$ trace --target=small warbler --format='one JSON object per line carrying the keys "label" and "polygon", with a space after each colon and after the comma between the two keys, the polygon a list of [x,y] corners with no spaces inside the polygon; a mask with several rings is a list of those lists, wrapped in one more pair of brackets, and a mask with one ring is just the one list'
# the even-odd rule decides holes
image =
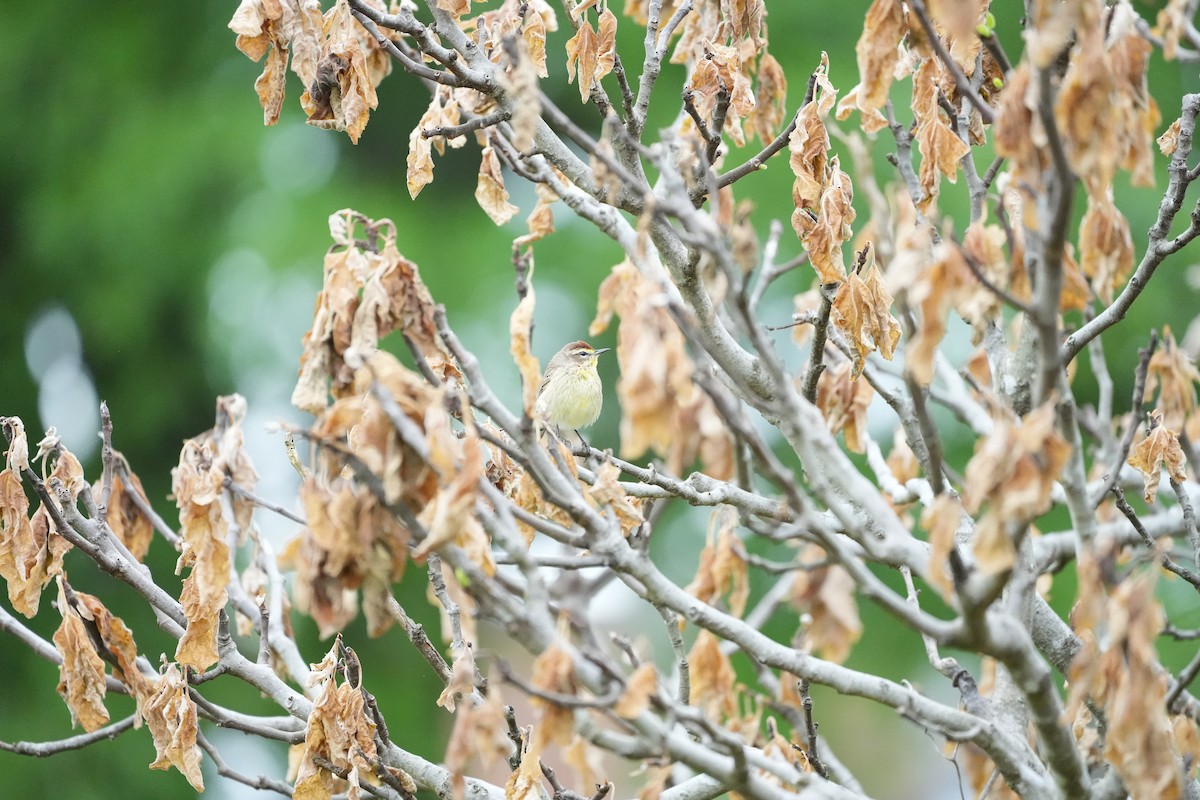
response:
{"label": "small warbler", "polygon": [[595,349],[584,341],[575,341],[564,346],[548,363],[540,388],[535,408],[536,415],[546,423],[560,429],[577,430],[591,425],[597,420],[601,412],[603,396],[602,384],[597,369],[598,356],[610,348]]}

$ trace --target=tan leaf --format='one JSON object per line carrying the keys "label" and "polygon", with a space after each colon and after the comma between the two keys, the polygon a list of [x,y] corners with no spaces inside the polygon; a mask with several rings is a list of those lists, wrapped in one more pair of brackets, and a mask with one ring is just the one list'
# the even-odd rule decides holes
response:
{"label": "tan leaf", "polygon": [[505,188],[499,159],[492,147],[488,145],[483,150],[475,197],[480,206],[488,215],[496,225],[502,225],[508,222],[520,209],[508,202],[509,194]]}
{"label": "tan leaf", "polygon": [[58,579],[58,607],[63,620],[53,636],[55,646],[63,660],[59,666],[60,676],[57,691],[63,698],[71,714],[72,724],[82,726],[85,731],[91,732],[107,724],[110,717],[103,703],[107,691],[104,663],[97,653],[84,621],[76,605],[67,601],[69,588],[61,574]]}
{"label": "tan leaf", "polygon": [[[900,57],[900,44],[908,30],[903,4],[898,0],[874,0],[866,14],[863,31],[856,45],[856,52],[860,83],[853,91],[854,106],[862,113],[863,128],[868,133],[878,129],[875,119],[883,119],[879,111],[886,103],[893,80],[895,69]],[[848,95],[839,106],[838,118],[843,119],[842,105],[849,103],[852,96]]]}
{"label": "tan leaf", "polygon": [[[9,599],[16,611],[31,618],[38,613],[42,591],[62,570],[63,557],[73,546],[57,531],[44,504],[39,504],[32,517],[27,517],[29,505],[20,481],[10,467],[0,473],[0,575],[7,583]],[[76,457],[48,435],[39,446],[38,457],[47,463],[52,455],[58,454],[48,477],[62,482],[75,500],[86,485],[81,466]],[[9,463],[28,459],[27,453],[14,452],[22,447],[15,438],[10,451]]]}
{"label": "tan leaf", "polygon": [[1164,326],[1161,343],[1152,356],[1148,365],[1146,386],[1142,401],[1147,402],[1153,399],[1157,390],[1157,409],[1160,413],[1162,424],[1175,431],[1181,431],[1186,420],[1197,407],[1195,385],[1200,379],[1200,374],[1188,353],[1177,345],[1170,326]]}
{"label": "tan leaf", "polygon": [[598,19],[596,66],[594,78],[597,82],[610,73],[614,67],[616,50],[615,38],[617,26],[617,18],[606,6],[600,13]]}
{"label": "tan leaf", "polygon": [[540,362],[531,350],[531,339],[533,327],[533,315],[536,302],[536,296],[532,282],[533,270],[532,254],[530,253],[526,293],[514,310],[510,318],[510,351],[521,375],[523,407],[526,415],[533,415],[541,380]]}
{"label": "tan leaf", "polygon": [[747,132],[757,136],[764,146],[771,142],[782,128],[787,106],[787,80],[782,67],[774,56],[764,51],[759,60],[754,109],[746,120]]}
{"label": "tan leaf", "polygon": [[702,630],[698,635],[688,655],[691,679],[692,700],[711,720],[723,720],[734,715],[737,710],[734,686],[737,677],[727,656],[721,652],[718,639],[709,630]]}
{"label": "tan leaf", "polygon": [[344,772],[349,785],[348,798],[361,797],[362,780],[374,780],[371,763],[378,756],[375,741],[376,723],[367,708],[361,684],[337,683],[339,653],[342,646],[340,637],[320,665],[314,665],[308,691],[316,698],[305,732],[304,749],[295,781],[294,798],[329,798],[333,774],[313,762],[314,757],[320,757]]}
{"label": "tan leaf", "polygon": [[[854,581],[842,566],[830,565],[797,572],[792,584],[790,601],[793,607],[806,613],[812,619],[802,630],[805,646],[816,651],[821,657],[837,663],[843,663],[862,634],[862,625],[858,614]],[[824,557],[824,551],[814,545],[805,550],[806,559],[816,560]]]}
{"label": "tan leaf", "polygon": [[[130,492],[138,497],[147,508],[150,504],[139,478],[127,469],[115,473],[112,477],[112,493],[106,519],[109,526],[137,561],[142,561],[152,540],[154,531],[152,523],[130,496]],[[115,458],[123,462],[124,458],[118,453],[114,453]]]}
{"label": "tan leaf", "polygon": [[837,328],[843,331],[856,353],[851,379],[856,380],[861,373],[868,355],[876,350],[885,360],[891,360],[901,335],[899,323],[891,314],[892,296],[880,278],[879,270],[875,267],[872,247],[868,263],[860,270],[854,272],[839,286],[834,302],[833,322]]}
{"label": "tan leaf", "polygon": [[537,77],[542,78],[548,77],[548,71],[546,65],[546,36],[547,28],[545,20],[540,13],[527,14],[521,33],[521,38],[525,45],[529,59],[534,66]]}
{"label": "tan leaf", "polygon": [[1153,428],[1134,449],[1127,462],[1131,466],[1143,473],[1144,481],[1144,500],[1148,503],[1154,503],[1160,481],[1161,472],[1164,468],[1172,480],[1182,482],[1186,480],[1185,458],[1176,432],[1168,428],[1162,421],[1162,413],[1156,410],[1152,415],[1151,424]]}
{"label": "tan leaf", "polygon": [[[532,686],[542,692],[554,695],[574,696],[577,692],[572,659],[569,653],[557,645],[551,645],[536,658],[532,667]],[[541,711],[541,721],[539,735],[547,742],[553,741],[563,745],[569,743],[574,735],[573,715],[570,708],[558,705],[547,699],[534,697],[533,702]]]}
{"label": "tan leaf", "polygon": [[1181,121],[1177,118],[1157,140],[1156,140],[1160,150],[1164,156],[1169,156],[1173,155],[1178,146]]}
{"label": "tan leaf", "polygon": [[589,19],[585,18],[576,33],[566,44],[567,59],[566,63],[568,82],[574,81],[578,72],[578,88],[582,102],[586,103],[589,98],[592,82],[597,76],[600,44],[596,32]]}
{"label": "tan leaf", "polygon": [[854,370],[862,367],[853,367],[849,361],[844,360],[835,366],[826,369],[819,378],[816,404],[824,416],[829,429],[835,433],[842,432],[847,450],[854,453],[864,453],[866,449],[867,433],[867,411],[875,392],[868,381],[859,379]]}
{"label": "tan leaf", "polygon": [[846,271],[843,254],[843,245],[850,239],[852,232],[850,225],[857,215],[852,205],[853,195],[853,186],[849,176],[841,170],[838,159],[834,157],[829,161],[816,212],[798,207],[793,211],[792,218],[793,227],[798,233],[820,282],[824,284],[838,283],[846,278]]}
{"label": "tan leaf", "polygon": [[749,583],[748,568],[744,555],[744,549],[737,536],[738,516],[733,507],[721,505],[715,509],[709,520],[707,542],[701,553],[696,575],[685,590],[703,602],[711,604],[727,593],[729,611],[733,616],[741,618],[749,595]]}
{"label": "tan leaf", "polygon": [[954,546],[962,512],[959,500],[947,492],[935,497],[934,503],[925,510],[921,517],[921,525],[927,530],[930,549],[928,578],[931,585],[939,591],[944,599],[950,600],[955,596],[955,591],[948,567],[950,553]]}
{"label": "tan leaf", "polygon": [[227,26],[237,35],[236,47],[254,61],[259,61],[266,52],[271,42],[270,29],[273,23],[283,17],[284,9],[280,0],[242,0]]}
{"label": "tan leaf", "polygon": [[145,704],[143,714],[154,741],[157,756],[150,769],[166,770],[174,766],[199,793],[205,789],[200,767],[201,752],[197,743],[198,727],[198,714],[196,705],[189,695],[187,681],[178,665],[172,663],[160,677],[154,691]]}
{"label": "tan leaf", "polygon": [[18,478],[21,470],[25,470],[30,468],[29,458],[28,441],[23,422],[17,417],[7,417],[4,422],[5,432],[10,441],[5,453],[6,463],[6,468],[18,473]]}
{"label": "tan leaf", "polygon": [[605,508],[611,511],[619,522],[623,535],[627,537],[645,521],[640,500],[629,496],[619,482],[620,469],[610,461],[605,461],[595,471],[595,480],[586,493],[600,508]]}
{"label": "tan leaf", "polygon": [[346,0],[338,0],[324,16],[324,31],[326,38],[322,43],[315,77],[301,98],[301,103],[308,116],[308,123],[321,128],[345,131],[353,143],[357,143],[367,123],[370,112],[379,105],[374,81],[368,65],[369,54],[356,32],[362,29],[354,18]]}
{"label": "tan leaf", "polygon": [[239,475],[253,484],[253,469],[241,448],[240,420],[245,414],[245,401],[239,395],[218,398],[216,425],[213,430],[184,442],[178,466],[172,470],[173,494],[180,513],[181,554],[176,569],[179,574],[186,566],[191,568],[185,580],[180,600],[189,624],[177,647],[176,661],[201,671],[217,660],[217,628],[219,614],[226,604],[232,564],[227,536],[228,524],[224,517],[221,503],[225,477]]}
{"label": "tan leaf", "polygon": [[707,475],[724,478],[733,474],[732,444],[727,429],[708,396],[694,382],[695,365],[687,353],[682,333],[660,300],[661,290],[645,278],[630,261],[619,263],[600,286],[596,316],[588,331],[593,337],[606,329],[615,313],[622,317],[615,348],[620,370],[617,391],[621,409],[621,457],[638,458],[650,448],[667,457],[667,470],[678,475],[699,458]]}
{"label": "tan leaf", "polygon": [[1111,189],[1106,190],[1107,197],[1101,202],[1089,195],[1087,210],[1080,225],[1079,243],[1080,247],[1080,266],[1084,275],[1090,278],[1097,295],[1106,303],[1111,302],[1115,291],[1123,287],[1133,267],[1134,259],[1132,238],[1127,220],[1112,202]]}
{"label": "tan leaf", "polygon": [[448,12],[456,20],[469,13],[471,9],[471,0],[437,0],[436,4],[438,8]]}
{"label": "tan leaf", "polygon": [[919,205],[920,210],[927,212],[933,207],[939,194],[940,179],[943,175],[952,183],[956,183],[960,160],[969,153],[970,148],[955,132],[952,120],[948,120],[937,98],[945,68],[939,59],[930,58],[923,61],[913,76],[913,90],[912,107],[917,125],[914,134],[921,157],[918,178],[925,196]]}
{"label": "tan leaf", "polygon": [[554,224],[553,203],[559,199],[552,189],[547,184],[537,183],[535,187],[537,201],[527,220],[528,233],[513,240],[513,248],[522,248],[547,236],[554,231]]}
{"label": "tan leaf", "polygon": [[[505,91],[508,92],[513,101],[509,123],[513,131],[511,141],[513,147],[522,152],[528,151],[533,147],[537,127],[541,119],[541,103],[538,87],[538,78],[540,73],[545,73],[544,58],[544,32],[541,70],[529,53],[523,50],[518,50],[518,59],[507,72],[501,73],[501,81]],[[538,15],[530,13],[529,18],[540,20]]]}
{"label": "tan leaf", "polygon": [[475,688],[475,678],[476,668],[473,648],[470,643],[466,643],[456,654],[453,660],[450,679],[436,702],[440,706],[454,714],[458,702],[472,694]]}
{"label": "tan leaf", "polygon": [[[432,184],[434,164],[432,157],[433,142],[421,134],[424,129],[434,127],[432,115],[427,111],[410,133],[407,160],[406,183],[411,198],[415,199],[426,185]],[[439,103],[436,95],[430,106]]]}
{"label": "tan leaf", "polygon": [[292,396],[293,405],[317,415],[328,406],[330,394],[336,399],[347,395],[353,386],[356,369],[371,360],[379,339],[398,328],[413,343],[433,372],[444,377],[459,376],[439,338],[434,317],[435,304],[415,265],[396,250],[396,227],[389,219],[374,221],[346,208],[329,217],[334,244],[325,256],[323,289],[318,296],[312,328],[304,336],[299,382]]}
{"label": "tan leaf", "polygon": [[1019,424],[1012,419],[999,419],[991,433],[981,441],[966,469],[963,504],[968,512],[976,515],[986,504],[986,511],[978,525],[978,534],[984,541],[975,545],[991,559],[990,564],[996,566],[1005,561],[1007,533],[1004,527],[1010,523],[1026,524],[1049,508],[1051,491],[1071,451],[1070,446],[1057,431],[1054,398],[1025,415]]}
{"label": "tan leaf", "polygon": [[1101,656],[1101,670],[1108,679],[1107,701],[1104,705],[1108,715],[1103,757],[1114,766],[1132,797],[1175,798],[1181,796],[1179,761],[1172,749],[1172,728],[1165,703],[1168,676],[1158,660],[1155,641],[1162,631],[1164,615],[1154,596],[1154,573],[1148,573],[1120,582],[1109,602],[1109,644]]}
{"label": "tan leaf", "polygon": [[657,673],[653,664],[646,662],[639,666],[630,677],[626,685],[625,692],[613,707],[613,712],[624,719],[632,719],[640,715],[649,707],[650,699],[657,690]]}
{"label": "tan leaf", "polygon": [[479,481],[482,475],[481,447],[477,437],[469,434],[464,443],[462,460],[451,475],[443,475],[446,482],[432,502],[417,517],[426,529],[427,536],[412,553],[412,558],[420,562],[431,552],[452,543],[464,549],[469,557],[488,574],[494,574],[496,567],[491,555],[490,543],[475,512]]}

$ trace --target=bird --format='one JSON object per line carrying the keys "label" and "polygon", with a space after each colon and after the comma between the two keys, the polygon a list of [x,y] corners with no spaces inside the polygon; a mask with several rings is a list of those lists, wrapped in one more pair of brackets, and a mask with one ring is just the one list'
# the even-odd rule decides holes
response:
{"label": "bird", "polygon": [[549,361],[539,390],[535,407],[535,415],[547,424],[558,429],[574,430],[583,442],[579,429],[592,425],[599,417],[602,409],[603,387],[597,369],[598,357],[611,348],[595,349],[585,341],[574,341],[561,348]]}

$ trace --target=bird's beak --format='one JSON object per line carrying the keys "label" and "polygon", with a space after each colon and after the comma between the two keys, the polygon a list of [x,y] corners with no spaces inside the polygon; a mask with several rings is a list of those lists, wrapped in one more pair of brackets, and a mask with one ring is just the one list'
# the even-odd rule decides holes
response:
{"label": "bird's beak", "polygon": [[594,354],[597,356],[606,352],[610,351],[611,348],[602,348],[600,349],[594,350]]}

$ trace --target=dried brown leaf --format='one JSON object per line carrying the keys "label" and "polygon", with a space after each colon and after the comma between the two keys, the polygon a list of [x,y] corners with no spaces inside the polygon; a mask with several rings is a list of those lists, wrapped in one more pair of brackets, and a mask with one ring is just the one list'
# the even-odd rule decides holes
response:
{"label": "dried brown leaf", "polygon": [[203,792],[204,785],[200,767],[201,752],[196,740],[199,732],[197,706],[188,693],[187,681],[178,665],[171,663],[160,677],[153,693],[144,704],[143,715],[154,740],[157,756],[150,769],[167,770],[173,766],[184,776],[196,791]]}
{"label": "dried brown leaf", "polygon": [[505,187],[499,159],[492,146],[483,147],[480,169],[478,176],[475,197],[480,206],[497,226],[507,223],[519,209],[514,205],[508,202],[509,194]]}
{"label": "dried brown leaf", "polygon": [[843,433],[847,450],[856,453],[865,453],[867,437],[867,411],[875,392],[867,380],[859,380],[853,370],[862,368],[844,360],[835,366],[824,371],[819,378],[816,405],[824,416],[830,431]]}
{"label": "dried brown leaf", "polygon": [[653,664],[646,662],[639,666],[630,677],[626,684],[625,692],[613,707],[613,712],[624,719],[633,719],[645,711],[649,706],[650,699],[657,690],[657,673]]}
{"label": "dried brown leaf", "polygon": [[1186,481],[1186,461],[1176,432],[1168,428],[1163,422],[1162,412],[1156,410],[1152,415],[1151,424],[1155,427],[1135,447],[1126,463],[1143,473],[1144,481],[1144,499],[1148,504],[1155,501],[1161,476],[1161,472],[1164,468],[1171,479],[1179,482]]}
{"label": "dried brown leaf", "polygon": [[60,678],[57,689],[70,711],[73,725],[79,724],[86,731],[91,732],[107,724],[110,718],[104,702],[107,689],[104,662],[98,654],[79,610],[75,604],[68,602],[67,594],[70,590],[61,574],[58,580],[58,605],[62,620],[53,637],[54,644],[62,658],[59,668]]}
{"label": "dried brown leaf", "polygon": [[[862,634],[862,624],[858,614],[854,580],[842,566],[830,565],[797,572],[792,583],[790,601],[793,607],[806,613],[811,619],[802,631],[805,648],[815,650],[821,657],[836,663],[843,663]],[[804,560],[819,560],[825,557],[824,550],[814,545],[805,549]]]}
{"label": "dried brown leaf", "polygon": [[899,323],[891,314],[892,296],[881,279],[879,271],[875,266],[873,252],[866,266],[850,275],[838,288],[833,307],[835,312],[832,318],[834,325],[843,332],[855,351],[854,368],[850,379],[857,380],[865,364],[866,357],[872,352],[877,352],[886,360],[891,360],[901,335]]}
{"label": "dried brown leaf", "polygon": [[733,474],[732,441],[710,398],[694,383],[695,365],[687,354],[683,335],[660,299],[660,290],[628,260],[618,264],[600,286],[596,316],[588,330],[593,337],[606,329],[615,313],[621,317],[616,352],[621,374],[616,388],[621,408],[621,457],[637,458],[650,449],[666,456],[670,473],[680,474],[699,458],[707,474],[723,478]]}

